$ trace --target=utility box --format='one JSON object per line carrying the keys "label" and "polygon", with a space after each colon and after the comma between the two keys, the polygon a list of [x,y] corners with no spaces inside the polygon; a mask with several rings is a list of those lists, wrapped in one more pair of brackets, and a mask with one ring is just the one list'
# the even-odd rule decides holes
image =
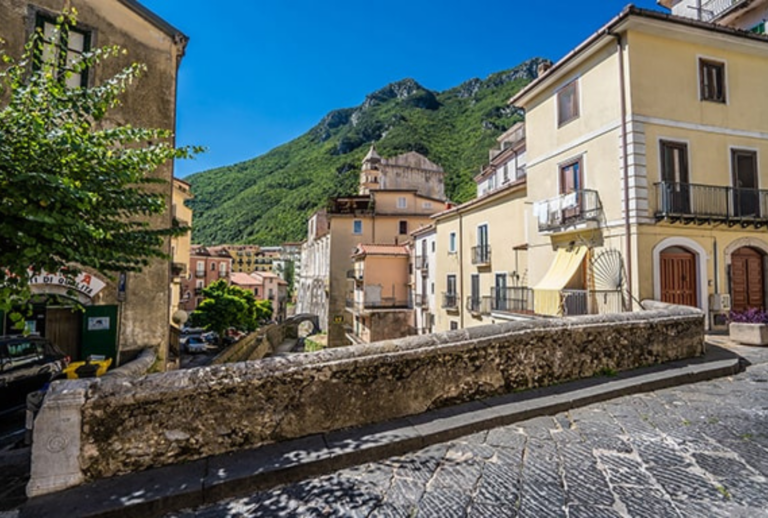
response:
{"label": "utility box", "polygon": [[715,311],[730,311],[731,307],[731,298],[729,294],[719,293],[715,293],[710,296],[710,310]]}

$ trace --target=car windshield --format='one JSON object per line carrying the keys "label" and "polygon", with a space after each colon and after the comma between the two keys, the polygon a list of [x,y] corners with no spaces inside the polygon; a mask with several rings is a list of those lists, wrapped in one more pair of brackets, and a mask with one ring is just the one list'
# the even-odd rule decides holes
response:
{"label": "car windshield", "polygon": [[42,344],[38,344],[32,341],[26,340],[6,344],[9,357],[11,366],[15,366],[25,364],[37,360],[42,354]]}

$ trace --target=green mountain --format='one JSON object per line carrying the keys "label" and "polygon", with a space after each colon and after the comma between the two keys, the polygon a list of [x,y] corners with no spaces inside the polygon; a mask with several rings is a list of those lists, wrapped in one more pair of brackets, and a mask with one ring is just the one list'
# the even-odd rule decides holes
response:
{"label": "green mountain", "polygon": [[507,105],[508,99],[535,78],[538,65],[545,60],[536,57],[512,69],[493,74],[484,80],[473,79],[443,92],[429,91],[410,78],[389,85],[367,96],[361,106],[332,111],[307,133],[256,158],[233,165],[199,173],[186,178],[191,184],[195,198],[190,202],[194,212],[193,241],[202,244],[231,243],[251,243],[273,245],[305,238],[307,217],[326,204],[328,197],[348,195],[356,193],[361,162],[371,143],[376,143],[378,152],[386,158],[408,151],[418,151],[446,169],[446,192],[450,199],[459,203],[471,199],[476,192],[472,178],[487,161],[488,151],[495,143],[495,138],[524,116],[518,110]]}

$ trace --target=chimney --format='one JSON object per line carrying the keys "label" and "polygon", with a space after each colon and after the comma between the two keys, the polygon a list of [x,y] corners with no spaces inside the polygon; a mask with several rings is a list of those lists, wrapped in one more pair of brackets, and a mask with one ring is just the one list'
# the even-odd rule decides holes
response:
{"label": "chimney", "polygon": [[552,68],[552,63],[548,61],[540,62],[537,68],[537,76],[541,76],[547,72],[548,70]]}

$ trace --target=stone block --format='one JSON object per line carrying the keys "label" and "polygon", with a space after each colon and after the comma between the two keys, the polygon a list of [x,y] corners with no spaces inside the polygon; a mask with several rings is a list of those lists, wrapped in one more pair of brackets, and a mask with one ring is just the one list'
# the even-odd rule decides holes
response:
{"label": "stone block", "polygon": [[761,346],[768,345],[768,324],[736,323],[729,323],[729,335],[732,340],[745,345],[756,345]]}

